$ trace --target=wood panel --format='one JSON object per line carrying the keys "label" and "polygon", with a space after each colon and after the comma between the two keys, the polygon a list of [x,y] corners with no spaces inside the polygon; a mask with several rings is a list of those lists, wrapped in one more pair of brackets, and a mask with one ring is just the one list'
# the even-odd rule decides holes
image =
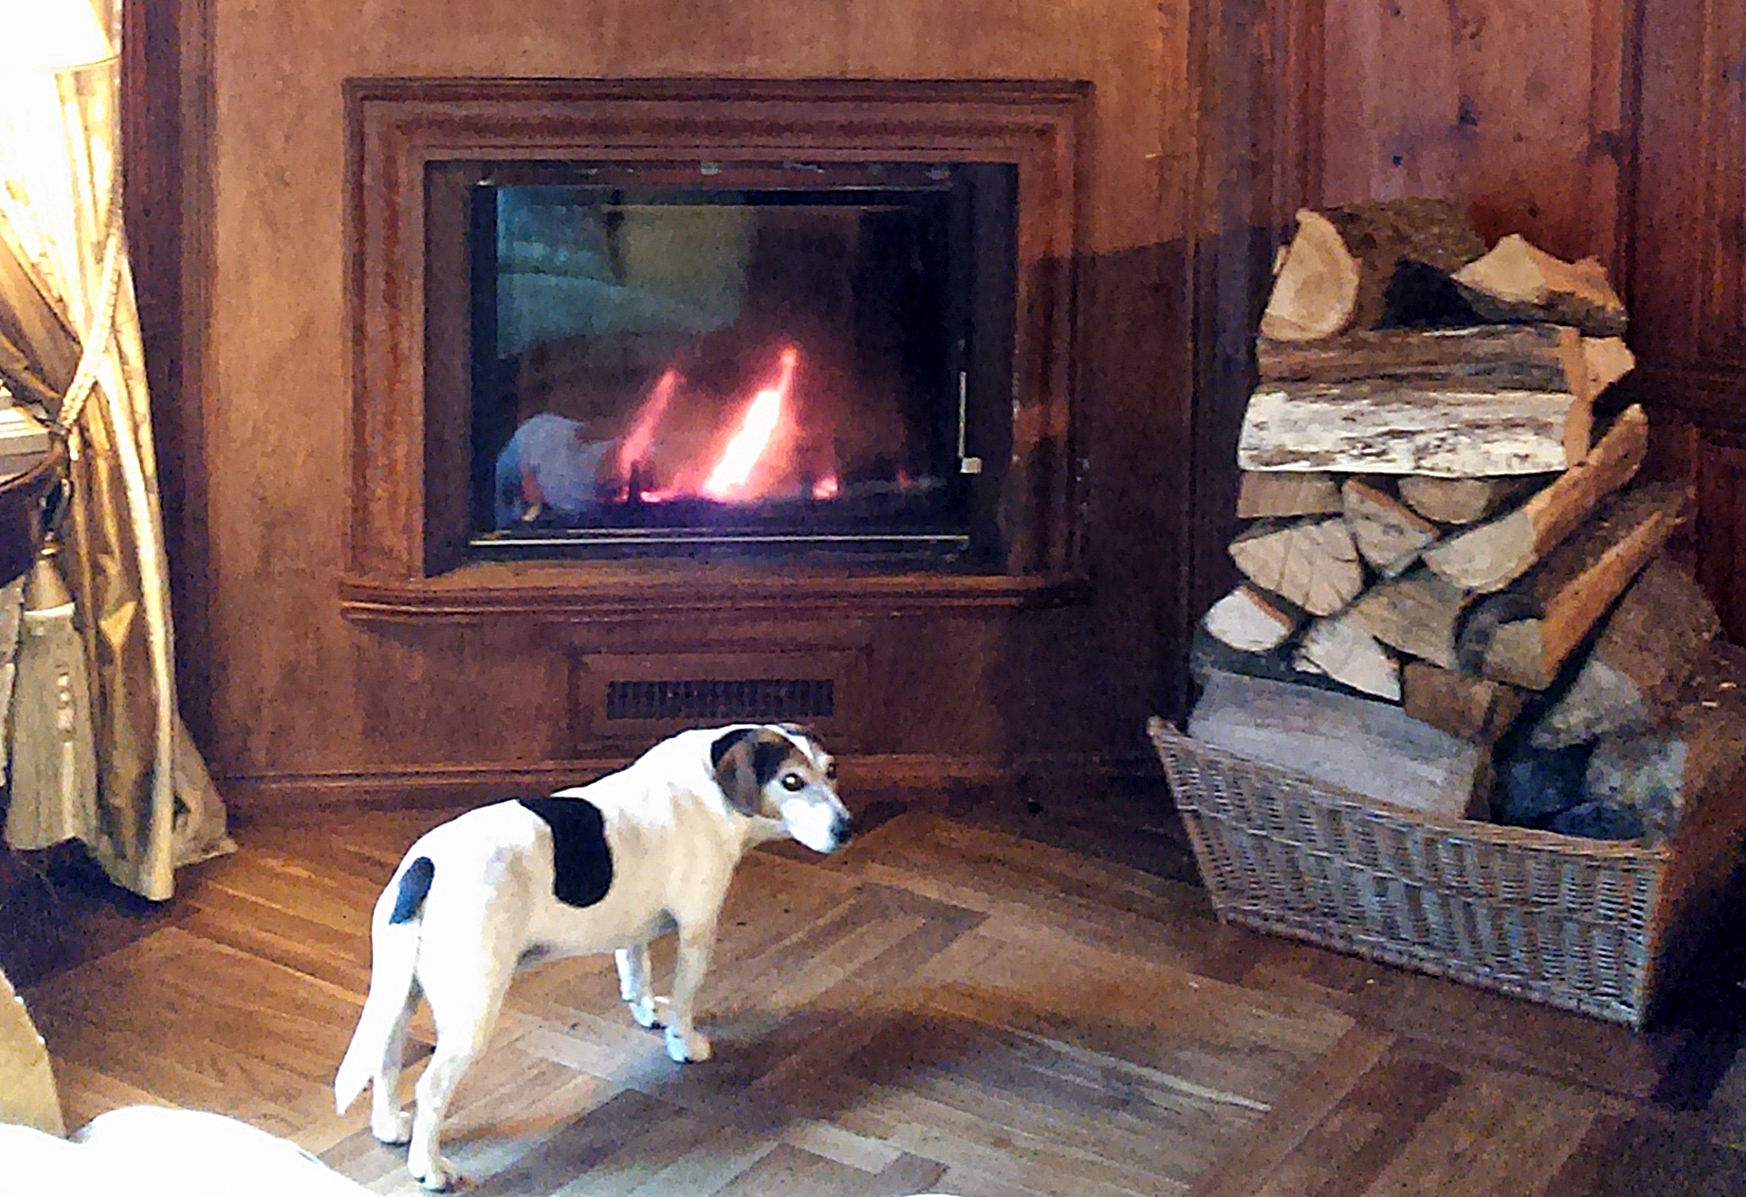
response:
{"label": "wood panel", "polygon": [[[167,487],[186,497],[171,565],[188,606],[179,647],[205,746],[222,781],[240,794],[336,792],[353,775],[378,793],[399,778],[491,781],[566,762],[553,754],[567,700],[566,647],[553,637],[415,627],[427,613],[469,619],[452,594],[344,584],[348,553],[381,556],[376,537],[353,543],[349,527],[344,224],[343,80],[356,77],[701,78],[1089,81],[1092,89],[1078,259],[1056,264],[1077,274],[1085,344],[1076,362],[1053,353],[1039,368],[1073,371],[1089,396],[1080,429],[1047,412],[1034,431],[1050,440],[1054,520],[1084,529],[1048,542],[1034,555],[1055,576],[1079,562],[1101,582],[1066,595],[1068,609],[1038,609],[1025,579],[990,597],[973,584],[929,618],[949,584],[903,577],[850,595],[873,619],[868,674],[874,703],[893,709],[865,750],[893,761],[994,760],[1025,745],[1034,715],[1053,724],[1051,751],[1064,758],[1145,762],[1137,726],[1156,705],[1184,645],[1180,550],[1190,524],[1172,432],[1188,426],[1186,227],[1193,134],[1185,60],[1188,5],[1109,0],[1068,10],[1037,0],[951,9],[896,0],[847,11],[827,1],[749,7],[699,27],[689,9],[622,2],[593,7],[585,20],[546,0],[510,10],[488,2],[334,10],[318,20],[302,4],[276,0],[244,17],[198,0],[147,0],[162,19],[179,22],[187,51],[144,85],[161,102],[176,87],[186,132],[179,147],[140,139],[131,152],[173,157],[188,215],[180,231],[156,209],[135,230],[179,263],[184,325],[162,352],[180,352],[181,393],[163,396]],[[695,622],[705,651],[734,632],[746,596],[765,614],[792,609],[792,585],[718,585]],[[520,591],[548,626],[636,623],[658,632],[673,624],[632,591],[611,611],[550,604],[537,587]],[[416,607],[405,627],[348,624],[341,602],[367,614]],[[402,494],[383,510],[390,522],[415,517]],[[362,475],[366,497],[390,462],[373,460]]]}

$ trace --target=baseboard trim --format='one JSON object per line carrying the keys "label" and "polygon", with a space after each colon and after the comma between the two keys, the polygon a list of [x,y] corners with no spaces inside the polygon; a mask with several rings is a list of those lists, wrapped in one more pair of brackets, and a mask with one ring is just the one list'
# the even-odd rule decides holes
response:
{"label": "baseboard trim", "polygon": [[[541,794],[596,778],[628,762],[627,756],[519,764],[445,765],[356,772],[278,772],[219,776],[215,781],[230,810],[245,817],[278,816],[333,807],[396,808],[461,807],[521,794]],[[993,754],[852,754],[838,758],[842,792],[853,807],[856,795],[904,789],[923,791],[1027,785],[1058,786],[1068,791],[1157,770],[1157,764],[1139,756],[1086,752],[1017,758]]]}
{"label": "baseboard trim", "polygon": [[[276,815],[332,807],[404,808],[464,806],[520,794],[542,794],[588,781],[628,763],[626,757],[513,764],[426,766],[389,770],[348,772],[284,772],[224,775],[215,780],[230,810],[245,816]],[[953,785],[990,786],[1002,784],[1012,776],[1013,762],[992,755],[878,754],[839,757],[842,790],[847,798],[856,792],[912,788],[928,789]]]}

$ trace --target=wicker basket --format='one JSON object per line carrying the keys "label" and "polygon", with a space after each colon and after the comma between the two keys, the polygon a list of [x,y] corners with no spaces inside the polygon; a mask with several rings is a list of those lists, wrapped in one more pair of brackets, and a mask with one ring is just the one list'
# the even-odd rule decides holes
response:
{"label": "wicker basket", "polygon": [[1206,745],[1154,717],[1148,726],[1219,918],[1640,1028],[1651,1012],[1659,980],[1676,972],[1720,912],[1745,819],[1746,805],[1734,791],[1702,806],[1684,821],[1674,841],[1654,849],[1467,820],[1438,820],[1375,802]]}

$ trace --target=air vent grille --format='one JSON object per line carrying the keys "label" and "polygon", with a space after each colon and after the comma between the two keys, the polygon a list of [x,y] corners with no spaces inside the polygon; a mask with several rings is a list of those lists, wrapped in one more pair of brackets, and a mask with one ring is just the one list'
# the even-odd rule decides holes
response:
{"label": "air vent grille", "polygon": [[834,712],[834,683],[832,679],[703,679],[657,681],[627,680],[607,682],[604,713],[607,720],[754,721],[800,720],[830,718]]}

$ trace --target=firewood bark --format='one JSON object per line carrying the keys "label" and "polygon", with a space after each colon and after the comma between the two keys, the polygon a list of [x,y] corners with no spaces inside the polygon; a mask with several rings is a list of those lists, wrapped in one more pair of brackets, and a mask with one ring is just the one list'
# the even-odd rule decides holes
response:
{"label": "firewood bark", "polygon": [[1692,576],[1665,557],[1651,562],[1625,592],[1605,622],[1593,648],[1569,687],[1535,725],[1530,739],[1537,748],[1558,748],[1661,721],[1720,628],[1718,614]]}
{"label": "firewood bark", "polygon": [[[1263,381],[1338,384],[1370,379],[1458,388],[1478,381],[1486,389],[1585,392],[1598,368],[1610,368],[1611,359],[1604,341],[1582,342],[1576,331],[1561,326],[1520,324],[1444,329],[1384,329],[1349,332],[1318,341],[1292,342],[1260,338],[1256,347],[1259,376]],[[1592,344],[1597,361],[1592,364],[1584,357]]]}
{"label": "firewood bark", "polygon": [[1640,466],[1648,444],[1648,423],[1640,406],[1633,405],[1620,415],[1583,463],[1570,469],[1522,506],[1497,519],[1440,542],[1423,555],[1427,565],[1446,580],[1464,588],[1484,592],[1498,591],[1526,573],[1538,560],[1578,527],[1605,497],[1631,480]]}
{"label": "firewood bark", "polygon": [[1240,585],[1211,606],[1202,621],[1207,631],[1227,646],[1246,652],[1262,652],[1274,648],[1295,632],[1299,622],[1297,615],[1250,586]]}
{"label": "firewood bark", "polygon": [[1342,486],[1344,516],[1361,556],[1385,578],[1395,578],[1415,562],[1423,549],[1436,541],[1440,530],[1387,493],[1358,479],[1348,479]]}
{"label": "firewood bark", "polygon": [[1250,396],[1239,438],[1238,465],[1245,470],[1310,471],[1452,477],[1488,477],[1561,471],[1587,455],[1592,417],[1586,400],[1568,391],[1487,390],[1474,385],[1452,390],[1372,380],[1340,385],[1291,382],[1262,384]]}
{"label": "firewood bark", "polygon": [[1342,519],[1328,519],[1286,524],[1264,523],[1251,528],[1231,543],[1228,550],[1235,564],[1251,582],[1314,615],[1329,615],[1341,609],[1360,592],[1364,574],[1350,532]]}
{"label": "firewood bark", "polygon": [[1484,254],[1484,245],[1462,212],[1446,201],[1414,198],[1334,208],[1325,212],[1299,211],[1297,232],[1283,257],[1261,326],[1262,335],[1278,340],[1310,341],[1348,330],[1379,327],[1388,312],[1387,290],[1401,261],[1423,263],[1447,275]]}
{"label": "firewood bark", "polygon": [[1449,669],[1456,665],[1456,646],[1458,630],[1468,594],[1421,569],[1397,579],[1376,584],[1361,595],[1349,609],[1348,617],[1377,640],[1399,651]]}
{"label": "firewood bark", "polygon": [[1537,690],[1548,688],[1570,656],[1612,604],[1663,545],[1682,519],[1688,497],[1682,489],[1656,484],[1617,496],[1577,535],[1560,546],[1522,580],[1522,592],[1529,596],[1538,612],[1537,617],[1499,625],[1485,648],[1483,671],[1487,677]]}
{"label": "firewood bark", "polygon": [[1463,740],[1488,747],[1496,743],[1517,719],[1525,704],[1526,694],[1515,687],[1413,660],[1402,667],[1403,708],[1408,715],[1439,728]]}
{"label": "firewood bark", "polygon": [[1486,518],[1537,485],[1543,485],[1545,480],[1534,476],[1514,478],[1436,478],[1420,475],[1401,477],[1398,487],[1400,497],[1418,513],[1441,524],[1464,526]]}
{"label": "firewood bark", "polygon": [[1609,283],[1604,266],[1592,257],[1569,264],[1537,248],[1516,233],[1502,238],[1492,250],[1452,274],[1467,301],[1483,319],[1495,321],[1544,321],[1571,325],[1594,337],[1623,336],[1627,322],[1624,304]]}
{"label": "firewood bark", "polygon": [[1326,690],[1231,674],[1213,674],[1188,723],[1189,734],[1213,746],[1344,789],[1374,802],[1417,810],[1438,817],[1461,818],[1486,805],[1487,754],[1480,748],[1408,716],[1396,706]]}
{"label": "firewood bark", "polygon": [[1342,503],[1339,485],[1330,475],[1310,473],[1267,473],[1245,472],[1241,477],[1236,516],[1243,519],[1333,514],[1341,513]]}
{"label": "firewood bark", "polygon": [[1392,702],[1398,702],[1401,696],[1399,664],[1377,640],[1347,615],[1314,620],[1299,644],[1298,661],[1300,667],[1306,663],[1319,672],[1356,690]]}

